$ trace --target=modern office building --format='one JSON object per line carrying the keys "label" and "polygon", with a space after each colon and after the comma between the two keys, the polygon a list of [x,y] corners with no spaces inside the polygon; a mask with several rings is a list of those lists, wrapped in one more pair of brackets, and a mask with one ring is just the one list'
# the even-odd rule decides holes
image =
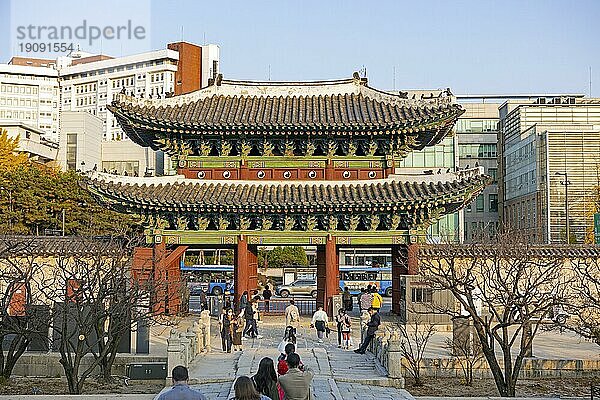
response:
{"label": "modern office building", "polygon": [[600,99],[583,98],[583,95],[548,96],[524,100],[508,100],[501,105],[499,111],[498,159],[499,163],[498,175],[499,207],[501,225],[527,233],[532,242],[549,243],[590,242],[593,226],[593,190],[600,185]]}
{"label": "modern office building", "polygon": [[465,113],[460,117],[455,126],[455,132],[458,143],[459,163],[459,169],[468,169],[474,167],[482,167],[485,174],[493,178],[493,183],[486,187],[482,193],[477,196],[475,200],[463,210],[464,214],[463,221],[464,242],[468,243],[479,239],[481,235],[494,235],[498,228],[498,200],[497,177],[497,138],[498,110],[499,104],[495,98],[484,96],[457,96],[457,101],[465,108]]}
{"label": "modern office building", "polygon": [[59,91],[58,72],[49,65],[41,66],[42,63],[36,62],[40,66],[26,65],[0,64],[0,124],[23,124],[43,132],[47,140],[57,142],[59,134]]}

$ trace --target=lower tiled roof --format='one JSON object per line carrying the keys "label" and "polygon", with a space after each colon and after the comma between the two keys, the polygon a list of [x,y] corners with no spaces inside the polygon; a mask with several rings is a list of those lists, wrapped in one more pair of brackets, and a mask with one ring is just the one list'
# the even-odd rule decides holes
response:
{"label": "lower tiled roof", "polygon": [[58,236],[27,236],[15,235],[0,237],[0,258],[19,256],[36,256],[34,257],[58,255],[67,256],[102,255],[122,254],[123,244],[118,239],[110,237],[88,237]]}
{"label": "lower tiled roof", "polygon": [[490,178],[484,175],[475,175],[456,180],[444,182],[405,182],[395,179],[390,179],[351,184],[315,183],[294,183],[219,182],[201,181],[174,182],[163,184],[138,184],[108,182],[97,178],[88,182],[88,188],[94,193],[112,202],[135,207],[169,211],[182,210],[202,212],[236,212],[240,211],[267,212],[338,211],[387,211],[399,209],[416,209],[427,206],[440,206],[450,203],[467,203],[490,182]]}
{"label": "lower tiled roof", "polygon": [[419,247],[419,256],[427,258],[461,258],[505,256],[509,257],[530,256],[544,258],[600,258],[600,246],[592,245],[558,245],[536,244],[517,244],[500,248],[496,245],[476,244],[450,245],[425,245]]}

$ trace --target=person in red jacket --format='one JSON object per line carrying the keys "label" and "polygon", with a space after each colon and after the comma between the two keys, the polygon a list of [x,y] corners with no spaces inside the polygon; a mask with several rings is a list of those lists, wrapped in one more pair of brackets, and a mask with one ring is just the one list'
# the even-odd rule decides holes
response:
{"label": "person in red jacket", "polygon": [[[295,352],[296,347],[294,343],[288,343],[284,348],[285,354],[283,353],[279,356],[278,360],[277,371],[279,375],[285,375],[289,369],[287,362],[287,356],[292,353],[296,353]],[[298,369],[303,370],[304,367],[301,360]]]}

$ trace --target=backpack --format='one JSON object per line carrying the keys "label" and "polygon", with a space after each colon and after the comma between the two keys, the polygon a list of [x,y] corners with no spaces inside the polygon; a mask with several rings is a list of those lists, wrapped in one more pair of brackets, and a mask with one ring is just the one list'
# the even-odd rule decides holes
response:
{"label": "backpack", "polygon": [[290,312],[290,320],[294,322],[299,320],[299,316],[298,312],[296,308],[293,308]]}

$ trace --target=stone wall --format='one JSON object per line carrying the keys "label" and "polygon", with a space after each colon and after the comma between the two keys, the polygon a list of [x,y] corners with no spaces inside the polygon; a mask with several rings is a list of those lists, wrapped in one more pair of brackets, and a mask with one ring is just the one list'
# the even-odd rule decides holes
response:
{"label": "stone wall", "polygon": [[[57,353],[25,353],[18,361],[13,371],[13,376],[40,377],[60,377],[64,376],[64,370],[59,361],[61,356]],[[126,372],[126,365],[137,363],[166,363],[167,357],[127,354],[118,354],[113,367],[113,375],[125,376]],[[90,354],[83,358],[80,370],[86,369],[93,361],[93,358]],[[93,374],[100,374],[99,369]]]}

